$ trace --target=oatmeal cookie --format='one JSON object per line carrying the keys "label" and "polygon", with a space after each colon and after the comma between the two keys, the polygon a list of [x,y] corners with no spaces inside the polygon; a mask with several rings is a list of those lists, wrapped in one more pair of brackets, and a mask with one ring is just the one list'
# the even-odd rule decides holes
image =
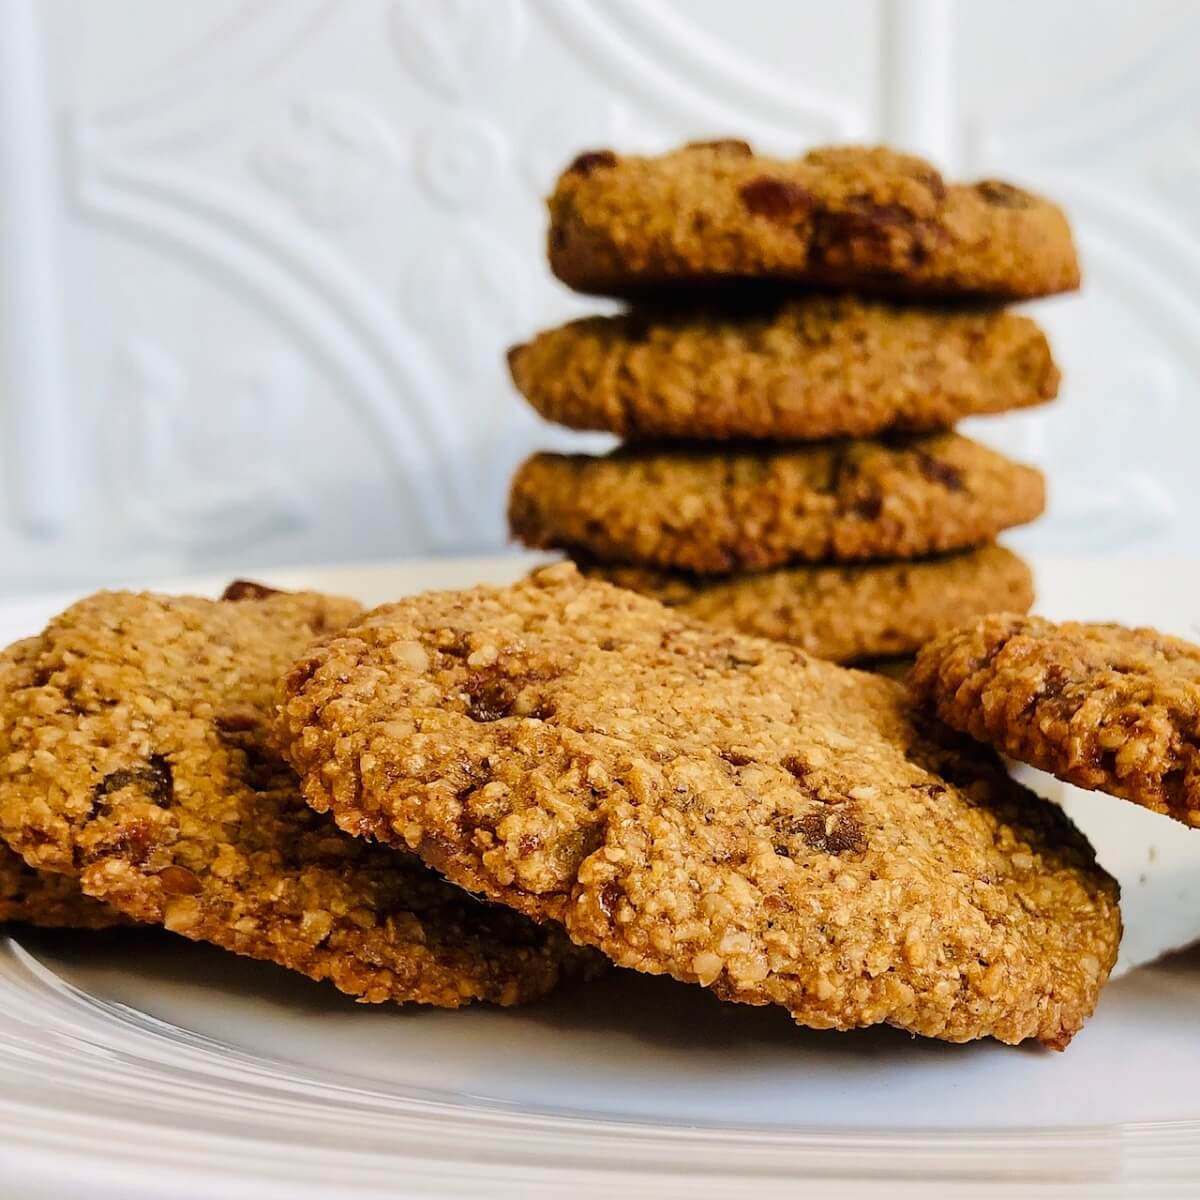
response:
{"label": "oatmeal cookie", "polygon": [[946,183],[934,167],[922,159],[881,147],[824,147],[791,161],[758,155],[743,141],[688,146],[657,157],[638,157],[601,150],[580,154],[560,177],[549,200],[549,257],[552,271],[571,288],[588,293],[631,295],[649,289],[753,281],[786,281],[823,288],[846,288],[905,297],[981,296],[1012,300],[1072,290],[1079,286],[1079,265],[1067,217],[1050,201],[1004,182]]}
{"label": "oatmeal cookie", "polygon": [[300,774],[308,802],[350,831],[412,850],[461,885],[530,915],[562,922],[574,940],[597,947],[621,966],[709,987],[727,1001],[782,1005],[804,1026],[841,1029],[884,1023],[953,1042],[984,1036],[1063,1047],[1091,1011],[1116,956],[1120,928],[1116,884],[1096,865],[1091,849],[1060,810],[1012,782],[993,753],[910,714],[901,684],[811,658],[794,646],[723,632],[559,564],[511,587],[432,593],[381,608],[304,654],[280,684],[279,743]]}
{"label": "oatmeal cookie", "polygon": [[920,652],[909,682],[913,693],[947,724],[1074,785],[1122,797],[1194,827],[1200,827],[1200,646],[1145,628],[1132,629],[1113,624],[1055,623],[1039,617],[997,614],[939,637]]}
{"label": "oatmeal cookie", "polygon": [[509,520],[512,532],[529,547],[561,549],[600,560],[716,574],[763,570],[795,562],[871,560],[920,557],[984,544],[1006,528],[1032,520],[1044,509],[1044,485],[1041,473],[957,434],[947,433],[885,442],[849,441],[803,445],[715,448],[698,444],[628,444],[603,457],[544,453],[529,458],[517,472],[510,489]]}
{"label": "oatmeal cookie", "polygon": [[0,668],[0,833],[32,867],[76,876],[83,891],[129,917],[295,970],[368,1001],[414,1001],[453,1007],[475,1000],[514,1003],[540,995],[586,959],[553,927],[543,929],[505,909],[482,904],[434,875],[412,857],[349,837],[302,802],[295,777],[269,742],[275,680],[318,634],[342,626],[360,611],[354,602],[307,593],[284,594],[239,584],[228,601],[129,593],[99,593],[68,608],[39,636],[9,649]]}
{"label": "oatmeal cookie", "polygon": [[707,577],[637,567],[579,563],[584,573],[650,596],[688,616],[748,634],[791,642],[824,659],[847,662],[912,654],[934,636],[985,612],[1027,611],[1033,601],[1032,573],[1023,559],[993,543],[976,550],[935,559],[848,566],[809,565],[729,577]]}
{"label": "oatmeal cookie", "polygon": [[514,384],[543,417],[574,429],[607,431],[627,437],[806,440],[948,429],[964,417],[1037,405],[1055,397],[1060,376],[1044,334],[1029,318],[999,309],[914,308],[839,296],[813,295],[767,304],[637,310],[614,316],[587,317],[543,333],[508,352]]}

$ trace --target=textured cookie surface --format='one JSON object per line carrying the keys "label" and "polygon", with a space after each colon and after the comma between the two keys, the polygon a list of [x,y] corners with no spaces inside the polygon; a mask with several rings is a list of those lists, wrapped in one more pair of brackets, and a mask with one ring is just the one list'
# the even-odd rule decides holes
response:
{"label": "textured cookie surface", "polygon": [[1033,602],[1032,573],[1026,564],[1010,551],[993,544],[974,551],[936,559],[842,567],[820,565],[793,567],[734,577],[707,577],[635,567],[582,564],[583,573],[650,596],[688,616],[748,634],[790,642],[822,658],[843,662],[911,654],[933,637],[986,612],[1026,612]]}
{"label": "textured cookie surface", "polygon": [[[78,880],[69,876],[32,868],[16,853],[0,842],[0,922],[18,922],[48,927],[96,929],[128,923],[127,919],[108,906],[83,895]],[[12,644],[0,657],[0,702],[38,651],[37,639],[29,639]],[[4,743],[0,733],[0,755]]]}
{"label": "textured cookie surface", "polygon": [[582,154],[563,172],[550,199],[549,257],[553,272],[579,291],[625,295],[651,288],[757,280],[788,280],[821,287],[844,287],[901,296],[980,296],[1020,298],[1071,290],[1079,285],[1079,267],[1067,218],[1052,202],[1005,183],[948,184],[928,162],[883,148],[828,146],[791,161],[758,156],[743,142],[725,141],[647,158],[597,151]]}
{"label": "textured cookie surface", "polygon": [[585,318],[543,333],[508,354],[514,382],[538,412],[552,421],[577,429],[604,430],[628,437],[814,439],[947,429],[964,417],[1036,405],[1056,395],[1059,376],[1044,335],[1030,319],[1001,310],[966,310],[903,307],[845,297],[817,295],[779,303],[698,309],[637,310],[617,316]]}
{"label": "textured cookie surface", "polygon": [[83,895],[76,880],[68,876],[33,870],[15,853],[0,844],[0,923],[17,922],[51,928],[99,929],[127,923],[126,919],[108,906]]}
{"label": "textured cookie surface", "polygon": [[731,634],[684,619],[645,597],[581,577],[570,564],[559,564],[511,588],[429,594],[381,609],[304,656],[284,678],[279,736],[315,808],[332,811],[343,827],[411,848],[459,883],[534,916],[552,918],[623,966],[705,985],[729,1001],[782,1004],[800,1023],[827,1029],[886,1023],[956,1041],[991,1034],[1013,1043],[1032,1036],[1061,1047],[1090,1012],[1116,953],[1119,929],[1115,887],[1062,813],[1009,780],[995,757],[964,738],[950,746],[912,724],[898,683],[810,658],[792,646]]}
{"label": "textured cookie surface", "polygon": [[433,875],[412,857],[353,839],[303,804],[295,777],[272,749],[268,738],[275,680],[314,637],[357,616],[357,604],[312,594],[262,594],[241,587],[238,601],[101,592],[56,617],[42,635],[9,649],[0,670],[0,826],[7,842],[35,867],[76,875],[84,891],[128,916],[299,971],[367,1000],[419,1001],[451,1007],[478,999],[510,1004],[546,991],[580,954],[557,930],[542,929],[506,910],[483,905]]}
{"label": "textured cookie surface", "polygon": [[603,561],[681,569],[709,575],[763,569],[800,561],[845,561],[917,557],[984,544],[1005,528],[1032,520],[1043,510],[1044,488],[1041,473],[957,434],[939,434],[891,442],[851,441],[805,445],[712,448],[701,445],[627,444],[605,457],[540,453],[526,460],[513,479],[508,515],[512,532],[530,547],[561,548]]}
{"label": "textured cookie surface", "polygon": [[1055,623],[1041,618],[997,614],[937,638],[919,653],[909,684],[914,694],[948,724],[1075,785],[1122,797],[1200,828],[1200,646],[1145,628],[1133,629],[1111,624]]}

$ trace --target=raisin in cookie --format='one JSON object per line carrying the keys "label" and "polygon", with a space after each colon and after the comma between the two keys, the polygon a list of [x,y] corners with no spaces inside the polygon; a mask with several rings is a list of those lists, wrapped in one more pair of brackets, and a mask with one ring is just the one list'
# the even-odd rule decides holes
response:
{"label": "raisin in cookie", "polygon": [[1069,224],[1062,210],[1047,200],[1004,182],[947,183],[928,161],[888,149],[850,146],[818,148],[796,160],[758,156],[742,141],[689,146],[657,157],[626,156],[604,150],[582,154],[562,173],[550,198],[549,260],[554,274],[575,290],[627,296],[648,289],[748,281],[788,281],[826,289],[843,287],[904,297],[984,296],[1011,300],[1073,290],[1079,286],[1079,266]]}
{"label": "raisin in cookie", "polygon": [[1044,334],[1029,318],[1002,310],[904,307],[846,297],[817,295],[753,305],[635,310],[619,315],[584,318],[542,333],[508,353],[514,384],[542,416],[575,429],[607,431],[627,437],[719,439],[749,438],[810,440],[843,436],[866,437],[889,431],[922,432],[949,428],[964,417],[1037,405],[1055,397],[1060,376]]}
{"label": "raisin in cookie", "polygon": [[740,446],[724,450],[696,444],[629,444],[604,457],[543,453],[529,458],[517,472],[510,489],[509,520],[512,532],[530,547],[562,549],[606,561],[718,574],[762,570],[795,562],[854,561],[920,557],[984,544],[1004,529],[1036,518],[1045,506],[1042,473],[961,436],[942,434],[888,442],[856,441],[780,446]]}
{"label": "raisin in cookie", "polygon": [[999,614],[939,637],[919,653],[910,681],[912,692],[951,726],[1079,787],[1107,792],[1200,828],[1200,647],[1149,628],[1132,629],[1113,624],[1055,623],[1041,618]]}
{"label": "raisin in cookie", "polygon": [[272,747],[269,734],[275,679],[313,639],[358,615],[357,604],[314,594],[279,594],[241,584],[228,602],[150,594],[100,593],[69,607],[39,636],[9,650],[0,669],[0,832],[31,866],[76,876],[83,892],[131,917],[253,957],[273,961],[368,1001],[414,1001],[453,1007],[478,999],[512,1004],[541,994],[588,960],[554,928],[543,929],[505,909],[481,904],[427,871],[417,859],[349,837],[303,804],[295,777]]}
{"label": "raisin in cookie", "polygon": [[748,634],[790,642],[822,658],[845,663],[912,654],[931,638],[982,613],[1027,611],[1033,601],[1032,573],[1025,562],[1008,550],[994,544],[943,558],[852,566],[809,565],[728,577],[705,577],[638,567],[580,563],[583,573],[650,596],[688,616]]}
{"label": "raisin in cookie", "polygon": [[569,564],[558,564],[512,587],[432,593],[381,608],[304,655],[282,681],[278,735],[311,804],[349,831],[412,850],[459,884],[538,919],[551,918],[622,966],[708,986],[725,1000],[784,1006],[802,1025],[840,1029],[883,1023],[956,1042],[983,1036],[1064,1046],[1092,1010],[1118,950],[1117,889],[1063,813],[1010,780],[996,756],[938,727],[913,721],[899,683],[810,658],[793,646],[728,633],[684,618],[647,598],[583,577]]}

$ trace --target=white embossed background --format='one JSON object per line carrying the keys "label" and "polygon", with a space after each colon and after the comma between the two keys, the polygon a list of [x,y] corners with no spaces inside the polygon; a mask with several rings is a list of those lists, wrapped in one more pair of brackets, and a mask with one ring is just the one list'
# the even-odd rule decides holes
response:
{"label": "white embossed background", "polygon": [[543,195],[558,168],[582,146],[658,149],[691,138],[736,133],[784,154],[828,139],[885,139],[932,154],[953,174],[1010,176],[1062,199],[1076,221],[1087,277],[1083,294],[1038,305],[1067,374],[1062,401],[1036,413],[975,423],[975,431],[1050,471],[1052,513],[1017,544],[1102,553],[1131,547],[1195,553],[1200,490],[1200,7],[1180,0],[1079,4],[1071,0],[841,0],[204,0],[0,0],[0,590],[227,566],[477,551],[502,547],[505,480],[531,447],[588,443],[527,414],[506,381],[503,347],[539,326],[597,306],[555,286],[543,264]]}

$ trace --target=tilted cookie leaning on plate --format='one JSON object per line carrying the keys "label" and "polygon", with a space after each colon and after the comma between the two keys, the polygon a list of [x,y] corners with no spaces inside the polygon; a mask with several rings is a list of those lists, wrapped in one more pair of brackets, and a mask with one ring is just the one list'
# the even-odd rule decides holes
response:
{"label": "tilted cookie leaning on plate", "polygon": [[1195,827],[1200,827],[1200,647],[1150,628],[1130,629],[1111,624],[1048,621],[1042,618],[998,613],[940,636],[920,652],[909,682],[913,690],[942,720],[1013,757],[1052,773],[1071,784],[1121,797]]}

